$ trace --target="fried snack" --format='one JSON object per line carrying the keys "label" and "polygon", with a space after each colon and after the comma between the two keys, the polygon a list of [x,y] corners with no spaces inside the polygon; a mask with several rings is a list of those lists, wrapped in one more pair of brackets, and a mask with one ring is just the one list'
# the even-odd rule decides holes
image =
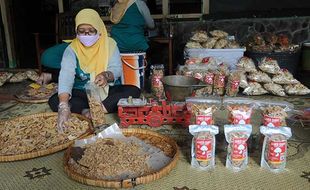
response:
{"label": "fried snack", "polygon": [[236,66],[237,66],[238,69],[243,70],[247,72],[257,72],[255,65],[252,59],[248,57],[244,56],[240,58]]}
{"label": "fried snack", "polygon": [[56,83],[51,83],[45,86],[40,86],[39,88],[35,88],[29,87],[25,90],[24,94],[18,95],[17,96],[18,98],[26,100],[33,100],[46,99],[50,97],[55,93],[57,92],[57,89],[58,87]]}
{"label": "fried snack", "polygon": [[281,84],[295,84],[299,83],[299,81],[295,79],[291,73],[286,69],[282,69],[278,74],[273,76],[272,80],[274,83]]}
{"label": "fried snack", "polygon": [[192,41],[199,42],[206,42],[208,39],[209,38],[206,31],[199,31],[195,32],[193,36],[191,38]]}
{"label": "fried snack", "polygon": [[0,129],[0,155],[15,155],[34,152],[36,151],[45,150],[68,142],[79,137],[87,131],[88,127],[88,122],[84,120],[81,120],[73,115],[65,124],[66,127],[64,133],[57,133],[57,115],[54,116],[47,116],[35,118],[27,119],[26,120],[22,118],[20,119],[11,120],[4,122]]}
{"label": "fried snack", "polygon": [[249,82],[249,83],[248,87],[244,89],[243,94],[250,95],[260,95],[268,93],[269,92],[265,90],[259,83],[255,82]]}
{"label": "fried snack", "polygon": [[185,48],[204,48],[199,44],[201,43],[197,42],[190,41],[188,42],[187,42],[185,46],[187,47]]}
{"label": "fried snack", "polygon": [[228,119],[230,123],[235,125],[236,124],[249,124],[251,123],[251,119],[253,108],[248,104],[237,104],[233,105],[228,105],[227,108],[229,112],[229,114]]}
{"label": "fried snack", "polygon": [[38,73],[36,71],[32,70],[29,70],[24,73],[27,75],[27,78],[33,81],[37,81],[39,77]]}
{"label": "fried snack", "polygon": [[284,96],[286,95],[284,91],[284,90],[281,85],[273,83],[267,83],[263,85],[266,90],[271,93],[278,96]]}
{"label": "fried snack", "polygon": [[88,100],[88,101],[90,109],[91,116],[94,128],[95,127],[100,126],[106,124],[105,118],[105,114],[103,108],[102,103],[93,97],[91,97],[88,95],[87,94]]}
{"label": "fried snack", "polygon": [[120,140],[115,139],[103,138],[99,138],[94,143],[85,145],[84,153],[81,159],[77,161],[70,159],[69,163],[73,170],[78,173],[92,179],[117,180],[121,180],[129,178],[135,178],[152,172],[147,163],[148,157],[147,153],[143,153],[143,147],[139,144],[132,141],[128,142],[124,142]]}
{"label": "fried snack", "polygon": [[248,154],[247,153],[247,141],[249,136],[246,133],[242,132],[238,132],[232,131],[232,132],[227,133],[228,137],[227,139],[229,144],[227,150],[228,157],[227,155],[228,160],[232,167],[241,168],[243,164],[247,164],[244,162],[246,162]]}
{"label": "fried snack", "polygon": [[17,82],[21,82],[27,79],[27,76],[25,72],[19,72],[15,74],[9,79],[9,82],[13,83]]}
{"label": "fried snack", "polygon": [[225,87],[225,80],[226,76],[220,72],[216,72],[214,76],[214,85],[213,94],[216,95],[224,95]]}
{"label": "fried snack", "polygon": [[278,39],[278,38],[275,34],[268,32],[263,34],[264,39],[268,44],[275,45],[277,43]]}
{"label": "fried snack", "polygon": [[228,40],[226,39],[219,39],[214,46],[215,49],[221,49],[226,47],[228,43]]}
{"label": "fried snack", "polygon": [[212,49],[215,45],[217,41],[217,38],[208,38],[208,40],[202,44],[202,47],[208,49]]}
{"label": "fried snack", "polygon": [[304,84],[298,83],[296,84],[290,84],[285,86],[284,88],[286,93],[290,95],[303,95],[310,94],[310,89],[303,85]]}
{"label": "fried snack", "polygon": [[230,49],[236,49],[240,48],[239,42],[238,44],[237,42],[233,40],[234,41],[230,40],[229,39],[228,43],[225,48]]}
{"label": "fried snack", "polygon": [[285,110],[285,109],[279,106],[272,106],[268,105],[270,106],[264,107],[262,109],[263,121],[263,125],[265,126],[272,127],[276,127],[287,126],[286,121],[286,119],[288,115]]}
{"label": "fried snack", "polygon": [[248,74],[248,79],[250,79],[252,81],[257,82],[268,83],[272,82],[271,78],[268,76],[269,75],[265,73],[260,71],[256,71],[258,72],[252,72]]}
{"label": "fried snack", "polygon": [[205,93],[209,95],[211,95],[213,90],[214,80],[214,74],[210,72],[206,72],[204,78],[204,82],[206,83],[207,87],[205,87]]}
{"label": "fried snack", "polygon": [[242,88],[244,88],[248,87],[248,83],[247,79],[246,72],[241,70],[242,71],[238,70],[240,71],[236,71],[239,72],[240,78],[240,85],[238,85]]}
{"label": "fried snack", "polygon": [[258,63],[258,67],[263,71],[267,73],[274,74],[278,74],[280,72],[280,68],[278,64],[277,60],[267,57],[264,57],[261,61],[259,65]]}
{"label": "fried snack", "polygon": [[277,169],[285,167],[286,161],[287,151],[286,153],[287,145],[287,140],[285,136],[281,134],[272,134],[270,138],[266,137],[264,138],[268,138],[264,141],[266,141],[264,153],[264,157],[268,164],[271,169]]}
{"label": "fried snack", "polygon": [[13,76],[13,73],[7,72],[0,72],[0,86],[1,86]]}
{"label": "fried snack", "polygon": [[198,104],[192,103],[191,112],[192,110],[192,118],[193,122],[192,123],[199,125],[210,125],[214,124],[214,121],[213,116],[214,112],[218,109],[217,106],[213,105],[211,105],[203,103],[196,103]]}
{"label": "fried snack", "polygon": [[231,73],[230,73],[226,87],[226,95],[229,96],[236,96],[238,94],[239,90],[240,80],[240,76],[239,72],[233,72]]}
{"label": "fried snack", "polygon": [[214,138],[214,136],[209,132],[198,132],[197,136],[194,136],[193,142],[194,140],[194,146],[195,158],[198,163],[199,166],[204,168],[209,166],[212,159],[213,154],[212,154],[214,146],[213,144]]}
{"label": "fried snack", "polygon": [[212,30],[214,31],[210,31],[210,33],[213,37],[222,38],[226,38],[228,35],[228,33],[224,31],[220,30]]}

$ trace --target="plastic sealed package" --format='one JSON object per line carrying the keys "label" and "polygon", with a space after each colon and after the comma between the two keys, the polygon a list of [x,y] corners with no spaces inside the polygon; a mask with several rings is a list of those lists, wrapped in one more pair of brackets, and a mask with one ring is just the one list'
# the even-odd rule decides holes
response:
{"label": "plastic sealed package", "polygon": [[159,98],[160,99],[165,97],[164,91],[164,87],[162,81],[162,80],[164,76],[164,65],[160,64],[162,65],[151,65],[151,91],[155,97]]}
{"label": "plastic sealed package", "polygon": [[248,57],[244,56],[240,58],[236,66],[237,66],[238,69],[243,70],[247,72],[255,72],[257,71],[254,63],[252,59]]}
{"label": "plastic sealed package", "polygon": [[191,165],[196,168],[207,171],[214,169],[215,165],[215,143],[216,141],[215,136],[219,131],[217,126],[211,125],[190,125],[189,127],[189,131],[193,136],[191,150]]}
{"label": "plastic sealed package", "polygon": [[224,129],[225,137],[226,141],[229,143],[227,148],[226,167],[236,172],[243,170],[247,167],[248,161],[248,154],[247,141],[249,138],[251,134],[252,130],[252,125],[224,125]]}
{"label": "plastic sealed package", "polygon": [[236,97],[234,98],[224,98],[223,103],[223,104],[227,109],[229,112],[228,121],[229,119],[230,124],[249,124],[251,123],[251,119],[253,112],[256,107],[255,101],[251,99],[247,98]]}
{"label": "plastic sealed package", "polygon": [[284,90],[281,85],[273,83],[267,83],[263,85],[263,86],[266,90],[272,94],[279,96],[284,96],[287,94],[284,91]]}
{"label": "plastic sealed package", "polygon": [[195,32],[194,33],[194,34],[191,38],[192,41],[201,42],[199,43],[203,42],[206,42],[208,39],[209,38],[207,32],[205,31],[197,31]]}
{"label": "plastic sealed package", "polygon": [[108,94],[108,90],[105,88],[109,86],[108,85],[104,88],[98,86],[93,82],[89,82],[85,84],[85,88],[88,99],[90,110],[92,120],[94,127],[97,127],[106,124],[105,118],[105,114],[103,108],[102,102]]}
{"label": "plastic sealed package", "polygon": [[196,97],[189,97],[187,98],[186,99],[186,103],[187,109],[191,114],[191,124],[204,125],[213,125],[214,123],[213,113],[221,106],[221,99],[217,97],[200,98]]}
{"label": "plastic sealed package", "polygon": [[214,79],[214,73],[208,72],[206,72],[204,77],[204,81],[207,86],[206,88],[205,86],[205,90],[206,94],[211,95],[213,91]]}
{"label": "plastic sealed package", "polygon": [[259,68],[263,71],[267,73],[274,74],[278,74],[280,72],[280,68],[278,64],[277,60],[267,57],[266,57],[262,58],[262,59],[258,65]]}
{"label": "plastic sealed package", "polygon": [[273,172],[279,172],[284,171],[286,165],[287,151],[287,140],[292,136],[291,129],[288,127],[274,128],[273,126],[272,128],[264,126],[260,126],[260,132],[265,136],[262,150],[261,161],[261,167],[265,168],[270,171]]}
{"label": "plastic sealed package", "polygon": [[262,85],[256,82],[249,82],[248,85],[249,86],[245,88],[243,92],[243,94],[250,95],[261,95],[266,94],[269,92],[267,91],[261,86]]}
{"label": "plastic sealed package", "polygon": [[216,95],[224,95],[225,89],[225,78],[226,78],[225,74],[224,74],[220,72],[215,72],[214,77],[214,85],[213,94]]}
{"label": "plastic sealed package", "polygon": [[240,79],[240,73],[238,72],[233,72],[231,73],[230,73],[226,87],[226,95],[229,96],[235,96],[237,95],[239,91]]}
{"label": "plastic sealed package", "polygon": [[272,80],[274,83],[281,84],[295,84],[299,83],[299,81],[295,79],[291,73],[286,69],[281,69],[281,71],[277,74],[273,76]]}
{"label": "plastic sealed package", "polygon": [[0,72],[0,86],[1,86],[10,79],[13,75],[13,73],[7,72]]}
{"label": "plastic sealed package", "polygon": [[265,73],[260,71],[256,71],[258,72],[253,72],[249,73],[248,78],[249,79],[252,81],[264,83],[268,83],[272,82],[271,78],[268,76],[269,75]]}
{"label": "plastic sealed package", "polygon": [[310,89],[308,88],[304,85],[300,83],[296,83],[298,84],[293,84],[285,85],[284,88],[285,92],[290,95],[303,95],[310,94]]}

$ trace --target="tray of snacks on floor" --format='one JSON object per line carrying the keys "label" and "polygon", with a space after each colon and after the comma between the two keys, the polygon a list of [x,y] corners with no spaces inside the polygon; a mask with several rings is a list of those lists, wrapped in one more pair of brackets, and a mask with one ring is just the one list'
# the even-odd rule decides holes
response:
{"label": "tray of snacks on floor", "polygon": [[52,83],[45,85],[41,85],[34,83],[32,83],[24,89],[22,92],[15,94],[15,97],[17,101],[28,103],[43,103],[47,102],[50,97],[57,92],[58,85],[56,83]]}
{"label": "tray of snacks on floor", "polygon": [[168,174],[176,165],[179,158],[179,151],[176,142],[172,139],[150,130],[142,129],[120,129],[117,124],[114,124],[97,134],[84,139],[78,140],[66,150],[64,158],[64,169],[66,174],[72,179],[84,184],[103,187],[114,188],[131,188],[137,185],[151,182],[160,178]]}
{"label": "tray of snacks on floor", "polygon": [[82,115],[72,114],[68,121],[65,124],[67,129],[62,133],[57,132],[57,113],[40,113],[31,115],[18,117],[11,119],[0,121],[0,162],[21,160],[28,159],[51,154],[66,148],[76,139],[84,137],[92,132],[92,125],[90,121]]}

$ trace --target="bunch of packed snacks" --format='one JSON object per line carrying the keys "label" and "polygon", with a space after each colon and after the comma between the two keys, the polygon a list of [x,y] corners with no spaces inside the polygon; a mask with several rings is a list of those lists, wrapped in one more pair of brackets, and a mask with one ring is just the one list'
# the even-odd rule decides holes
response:
{"label": "bunch of packed snacks", "polygon": [[202,170],[210,170],[214,169],[215,163],[215,149],[216,141],[215,136],[219,131],[217,126],[211,125],[190,125],[189,127],[189,131],[193,136],[191,148],[191,165],[196,168],[198,168]]}
{"label": "bunch of packed snacks", "polygon": [[229,96],[236,96],[239,91],[240,79],[240,73],[238,72],[232,72],[228,77],[228,81],[226,87],[226,95]]}
{"label": "bunch of packed snacks", "polygon": [[224,98],[223,100],[223,104],[227,109],[229,111],[228,116],[228,121],[231,122],[229,123],[234,125],[241,124],[250,124],[251,122],[251,118],[254,111],[254,109],[256,105],[252,99],[237,97],[233,97],[235,98]]}
{"label": "bunch of packed snacks", "polygon": [[13,73],[7,72],[0,72],[0,86],[1,86],[13,76]]}
{"label": "bunch of packed snacks", "polygon": [[213,116],[215,111],[220,108],[221,102],[220,98],[215,98],[217,97],[211,98],[207,98],[189,97],[191,98],[186,98],[186,103],[187,109],[191,114],[191,124],[204,125],[213,125],[214,123],[214,118]]}
{"label": "bunch of packed snacks", "polygon": [[248,87],[245,88],[243,92],[243,94],[250,95],[261,95],[266,94],[269,92],[267,91],[262,87],[260,83],[254,82],[249,82],[248,85],[249,83]]}
{"label": "bunch of packed snacks", "polygon": [[258,72],[252,72],[248,74],[248,79],[252,80],[251,81],[263,83],[270,83],[272,81],[270,77],[268,76],[269,75],[261,71],[256,71]]}
{"label": "bunch of packed snacks", "polygon": [[73,115],[69,119],[65,124],[65,128],[64,133],[57,133],[57,114],[52,116],[48,116],[27,118],[22,117],[6,121],[3,124],[0,128],[0,155],[14,155],[34,152],[36,151],[45,150],[66,143],[79,137],[86,132],[89,127],[88,122],[80,119]]}
{"label": "bunch of packed snacks", "polygon": [[270,93],[278,96],[284,96],[286,95],[284,91],[284,90],[281,85],[273,83],[267,83],[262,86]]}
{"label": "bunch of packed snacks", "polygon": [[274,58],[264,57],[260,62],[258,66],[259,68],[260,69],[265,72],[271,74],[278,74],[280,72],[280,68],[278,64],[277,60],[273,59]]}
{"label": "bunch of packed snacks", "polygon": [[257,71],[254,63],[252,59],[248,57],[244,56],[240,58],[237,64],[238,65],[236,65],[239,70],[244,70],[246,72],[255,72]]}
{"label": "bunch of packed snacks", "polygon": [[160,98],[164,98],[164,89],[162,81],[162,79],[164,76],[164,65],[160,64],[162,65],[151,65],[151,91],[155,97]]}
{"label": "bunch of packed snacks", "polygon": [[260,132],[265,136],[262,150],[261,161],[261,167],[265,168],[270,171],[275,172],[280,172],[284,170],[286,165],[287,149],[287,141],[292,135],[290,127],[272,128],[264,126],[260,126]]}
{"label": "bunch of packed snacks", "polygon": [[284,86],[284,89],[287,94],[292,95],[303,95],[310,94],[310,89],[303,85],[304,84],[298,83],[296,84],[289,84]]}
{"label": "bunch of packed snacks", "polygon": [[88,98],[88,102],[89,104],[91,116],[94,128],[105,124],[106,123],[105,118],[105,112],[103,108],[102,102],[103,100],[101,94],[108,94],[108,92],[106,92],[104,88],[98,86],[94,83],[92,82],[88,82],[85,86],[86,93]]}
{"label": "bunch of packed snacks", "polygon": [[248,161],[248,156],[247,141],[251,134],[252,130],[252,125],[224,125],[224,128],[225,138],[228,143],[227,152],[226,163],[226,167],[234,171],[239,171],[243,170],[247,167]]}

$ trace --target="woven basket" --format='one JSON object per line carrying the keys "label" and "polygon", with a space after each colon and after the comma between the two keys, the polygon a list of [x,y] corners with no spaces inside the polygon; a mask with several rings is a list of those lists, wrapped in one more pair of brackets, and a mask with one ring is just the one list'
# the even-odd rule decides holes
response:
{"label": "woven basket", "polygon": [[[20,154],[16,155],[4,155],[6,156],[0,155],[0,162],[15,161],[19,160],[23,160],[27,159],[34,158],[51,154],[57,152],[66,148],[71,145],[74,141],[73,139],[72,141],[68,141],[67,143],[59,145],[56,146],[45,150],[41,150],[29,153]],[[27,119],[31,120],[32,118],[45,117],[53,116],[57,116],[57,113],[55,112],[52,112],[48,113],[42,113],[25,116],[18,117],[13,119],[8,119],[11,121],[21,119]],[[83,138],[87,136],[92,133],[92,125],[91,121],[87,118],[81,115],[72,113],[75,116],[82,120],[86,120],[87,121],[89,125],[89,129],[83,134],[79,137],[77,138]],[[3,126],[5,121],[0,121],[0,127]]]}
{"label": "woven basket", "polygon": [[23,98],[17,95],[14,96],[16,101],[24,103],[44,103],[48,102],[49,98],[39,99],[29,99]]}
{"label": "woven basket", "polygon": [[[80,174],[73,171],[68,163],[71,153],[71,145],[66,151],[64,157],[64,169],[66,174],[71,178],[81,183],[89,185],[102,187],[113,188],[131,188],[137,185],[142,184],[148,183],[158,179],[168,174],[176,165],[179,158],[179,150],[175,141],[169,137],[167,137],[153,131],[144,129],[122,129],[124,136],[134,136],[142,140],[146,141],[146,142],[163,150],[166,155],[172,158],[171,162],[164,167],[160,170],[156,172],[143,176],[132,179],[128,179],[120,181],[114,180],[109,181],[109,180],[92,179]],[[169,150],[165,148],[168,143],[172,147],[173,148]]]}

